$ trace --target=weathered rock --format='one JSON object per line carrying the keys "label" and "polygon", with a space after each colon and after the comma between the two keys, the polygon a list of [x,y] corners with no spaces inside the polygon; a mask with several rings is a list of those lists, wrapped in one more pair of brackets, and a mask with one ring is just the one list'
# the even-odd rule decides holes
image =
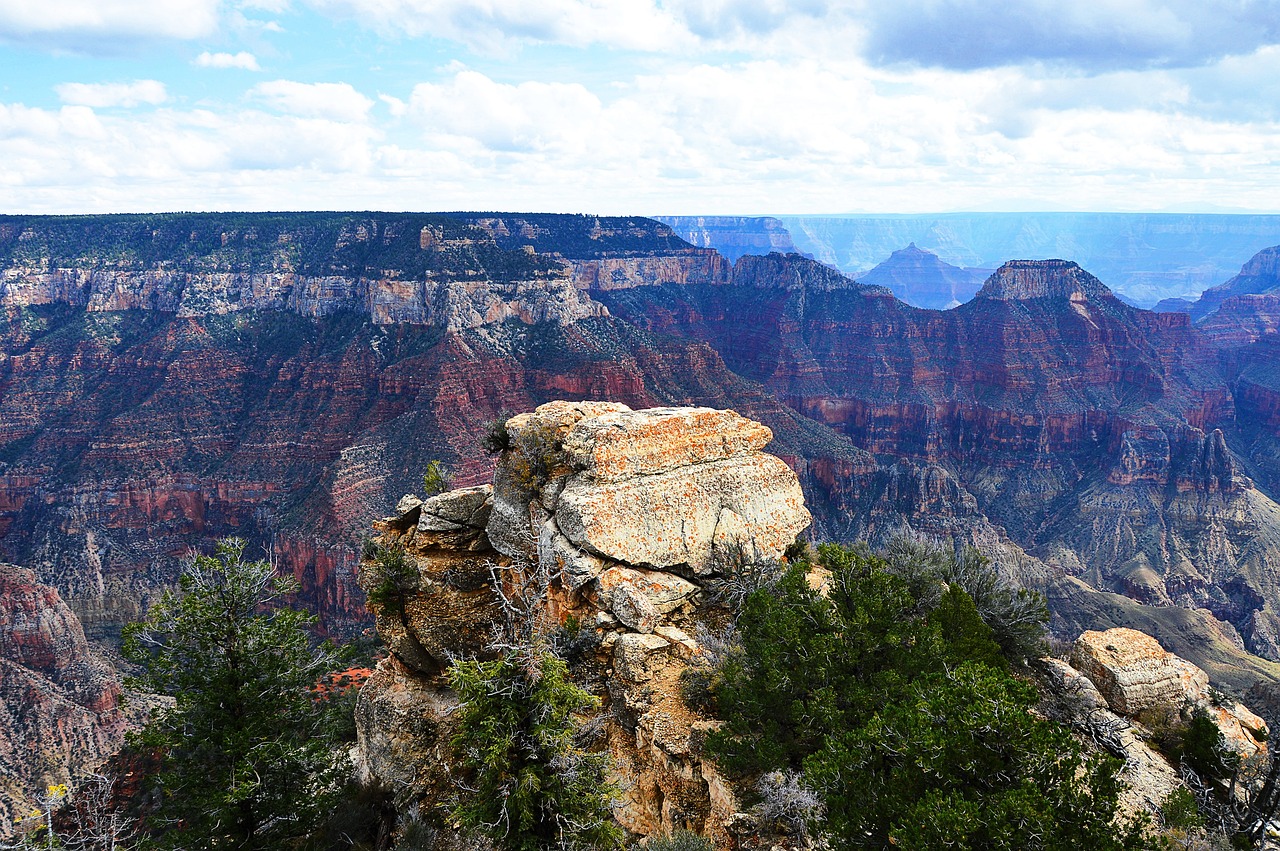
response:
{"label": "weathered rock", "polygon": [[421,503],[420,516],[417,528],[419,532],[452,532],[467,529],[483,530],[486,526],[492,509],[492,485],[473,486],[436,495]]}
{"label": "weathered rock", "polygon": [[640,632],[653,632],[661,616],[679,608],[698,590],[697,586],[673,574],[622,567],[612,567],[597,576],[597,585],[603,604],[625,625]]}
{"label": "weathered rock", "polygon": [[1039,659],[1042,668],[1049,677],[1053,688],[1078,701],[1085,710],[1107,708],[1107,702],[1092,681],[1063,660],[1052,658]]}
{"label": "weathered rock", "polygon": [[615,670],[620,677],[632,683],[645,682],[651,678],[653,666],[661,663],[651,658],[653,654],[662,651],[670,645],[669,640],[653,634],[627,633],[619,635],[613,647],[613,658]]}
{"label": "weathered rock", "polygon": [[713,462],[750,454],[761,450],[773,437],[769,429],[734,412],[702,408],[657,408],[640,411],[621,411],[589,417],[575,425],[564,438],[563,446],[567,459],[572,466],[599,483],[617,482],[639,476],[649,476],[692,465]]}
{"label": "weathered rock", "polygon": [[753,545],[765,557],[777,557],[811,521],[795,474],[778,458],[759,453],[675,469],[654,475],[601,484],[584,477],[569,480],[554,512],[560,530],[572,541],[599,555],[626,563],[666,569],[684,567],[699,575],[713,571],[712,552],[715,532],[724,508],[738,514],[749,526]]}
{"label": "weathered rock", "polygon": [[502,617],[498,600],[491,583],[490,563],[495,555],[491,550],[475,553],[466,545],[460,550],[408,551],[417,575],[409,582],[386,588],[380,587],[383,579],[377,567],[372,564],[361,572],[360,581],[369,593],[379,635],[390,650],[406,665],[428,675],[440,672],[457,653],[472,655],[482,653],[492,641],[496,628]]}
{"label": "weathered rock", "polygon": [[406,494],[397,502],[396,509],[396,514],[402,516],[407,514],[414,509],[420,507],[424,502],[414,494]]}
{"label": "weathered rock", "polygon": [[17,818],[26,814],[48,785],[71,782],[98,767],[120,747],[130,721],[118,706],[122,683],[112,664],[89,647],[79,621],[55,590],[36,581],[33,571],[0,562],[0,838],[10,836]]}
{"label": "weathered rock", "polygon": [[541,564],[548,565],[554,576],[558,576],[564,587],[570,591],[576,591],[594,579],[609,566],[607,561],[583,551],[575,546],[564,536],[560,534],[554,520],[548,520],[543,524],[539,539],[538,557]]}
{"label": "weathered rock", "polygon": [[486,532],[494,547],[512,559],[531,557],[542,524],[554,503],[544,506],[543,501],[558,494],[563,485],[561,480],[572,471],[565,463],[561,444],[570,429],[582,419],[598,415],[631,410],[620,403],[555,401],[539,406],[535,411],[510,417],[505,425],[510,443],[495,471],[493,486],[493,506]]}
{"label": "weathered rock", "polygon": [[1071,665],[1092,681],[1112,709],[1121,714],[1132,715],[1151,707],[1163,705],[1179,706],[1185,703],[1199,703],[1207,701],[1209,696],[1209,678],[1200,668],[1163,649],[1157,640],[1141,632],[1126,628],[1114,628],[1104,632],[1086,631],[1077,639],[1071,655]]}
{"label": "weathered rock", "polygon": [[456,695],[451,691],[437,687],[391,655],[380,661],[373,674],[361,688],[356,713],[357,743],[352,752],[358,776],[363,783],[391,790],[401,789],[407,781],[429,784],[422,789],[426,793],[448,794],[438,768],[446,762],[450,753],[451,717],[458,705]]}

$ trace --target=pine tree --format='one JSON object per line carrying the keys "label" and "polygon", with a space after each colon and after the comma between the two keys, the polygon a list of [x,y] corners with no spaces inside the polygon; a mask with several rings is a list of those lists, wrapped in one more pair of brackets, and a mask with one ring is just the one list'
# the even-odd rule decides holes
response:
{"label": "pine tree", "polygon": [[293,579],[277,577],[268,562],[244,560],[244,540],[221,540],[213,556],[195,556],[184,569],[177,593],[168,592],[150,610],[147,620],[127,627],[123,654],[144,669],[130,684],[133,688],[170,695],[175,704],[155,713],[140,737],[142,745],[158,749],[164,756],[158,779],[163,794],[158,819],[149,824],[155,847],[190,849],[277,849],[307,832],[329,803],[343,772],[330,744],[330,723],[324,702],[315,700],[314,683],[338,664],[336,654],[326,645],[317,646],[309,630],[315,616],[281,606],[283,598],[297,589]]}

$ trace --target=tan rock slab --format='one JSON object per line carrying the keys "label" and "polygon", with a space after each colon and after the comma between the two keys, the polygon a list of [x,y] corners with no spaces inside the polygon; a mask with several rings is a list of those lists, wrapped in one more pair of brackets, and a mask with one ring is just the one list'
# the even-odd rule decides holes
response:
{"label": "tan rock slab", "polygon": [[1205,702],[1209,694],[1209,680],[1207,674],[1197,666],[1163,649],[1156,639],[1136,630],[1125,628],[1113,628],[1104,632],[1086,631],[1077,639],[1070,658],[1072,666],[1089,678],[1105,698],[1112,709],[1122,714],[1131,715],[1154,706]]}
{"label": "tan rock slab", "polygon": [[679,407],[612,412],[582,419],[567,433],[563,445],[569,463],[600,483],[616,482],[639,476],[655,475],[682,467],[728,459],[759,451],[773,438],[770,429],[733,411],[704,408]]}
{"label": "tan rock slab", "polygon": [[755,550],[763,557],[777,558],[811,520],[795,473],[775,456],[756,454],[670,470],[662,473],[602,484],[583,476],[574,476],[560,496],[555,515],[560,531],[579,547],[616,561],[662,569],[688,565],[696,574],[711,572],[714,534],[724,508],[742,517]]}

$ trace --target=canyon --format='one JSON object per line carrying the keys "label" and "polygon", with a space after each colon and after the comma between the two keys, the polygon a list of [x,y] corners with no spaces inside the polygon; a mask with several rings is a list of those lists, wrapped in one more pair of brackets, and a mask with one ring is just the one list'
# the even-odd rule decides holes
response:
{"label": "canyon", "polygon": [[[369,624],[357,578],[361,537],[437,458],[452,468],[456,487],[489,482],[493,461],[478,448],[488,421],[557,399],[614,401],[636,409],[682,404],[734,410],[772,430],[769,450],[794,470],[813,518],[814,538],[881,543],[903,534],[980,547],[1010,577],[1047,594],[1059,634],[1135,625],[1230,687],[1280,678],[1280,460],[1278,351],[1262,322],[1252,337],[1214,335],[1182,313],[1153,313],[1128,306],[1082,266],[1064,260],[1003,263],[969,302],[946,311],[920,310],[798,253],[726,255],[689,243],[653,219],[511,213],[299,214],[0,217],[0,554],[59,590],[90,638],[110,643],[176,575],[182,554],[228,533],[246,537],[302,581],[301,599],[335,637],[354,634]],[[751,244],[762,250],[780,235],[767,228]]]}

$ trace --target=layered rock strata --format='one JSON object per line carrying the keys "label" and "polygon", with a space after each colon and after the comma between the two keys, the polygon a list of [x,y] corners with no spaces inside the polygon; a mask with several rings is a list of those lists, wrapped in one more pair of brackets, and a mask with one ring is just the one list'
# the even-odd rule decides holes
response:
{"label": "layered rock strata", "polygon": [[17,822],[31,810],[36,800],[51,785],[72,783],[99,766],[120,748],[128,725],[119,705],[121,682],[112,665],[88,646],[79,622],[55,590],[39,583],[31,571],[0,562],[0,832],[0,837],[10,836]]}
{"label": "layered rock strata", "polygon": [[[437,803],[449,795],[448,744],[456,699],[440,675],[449,658],[488,655],[507,601],[528,593],[529,578],[545,577],[533,606],[521,615],[541,624],[545,639],[570,622],[586,648],[574,664],[575,677],[603,700],[601,743],[613,756],[614,778],[624,793],[614,815],[633,835],[650,836],[688,827],[716,838],[719,847],[728,847],[739,802],[729,785],[700,754],[700,742],[713,724],[690,711],[679,698],[679,674],[700,651],[695,618],[708,585],[743,555],[776,560],[810,521],[795,473],[761,449],[772,437],[768,429],[731,411],[696,408],[631,409],[615,402],[551,402],[507,421],[508,443],[499,460],[493,485],[450,492],[425,501],[406,496],[394,516],[378,523],[381,547],[401,547],[414,559],[416,574],[402,606],[374,593],[378,629],[391,650],[359,694],[357,759],[365,780],[395,790],[402,805]],[[363,575],[372,589],[380,580],[379,567],[369,561]]]}

